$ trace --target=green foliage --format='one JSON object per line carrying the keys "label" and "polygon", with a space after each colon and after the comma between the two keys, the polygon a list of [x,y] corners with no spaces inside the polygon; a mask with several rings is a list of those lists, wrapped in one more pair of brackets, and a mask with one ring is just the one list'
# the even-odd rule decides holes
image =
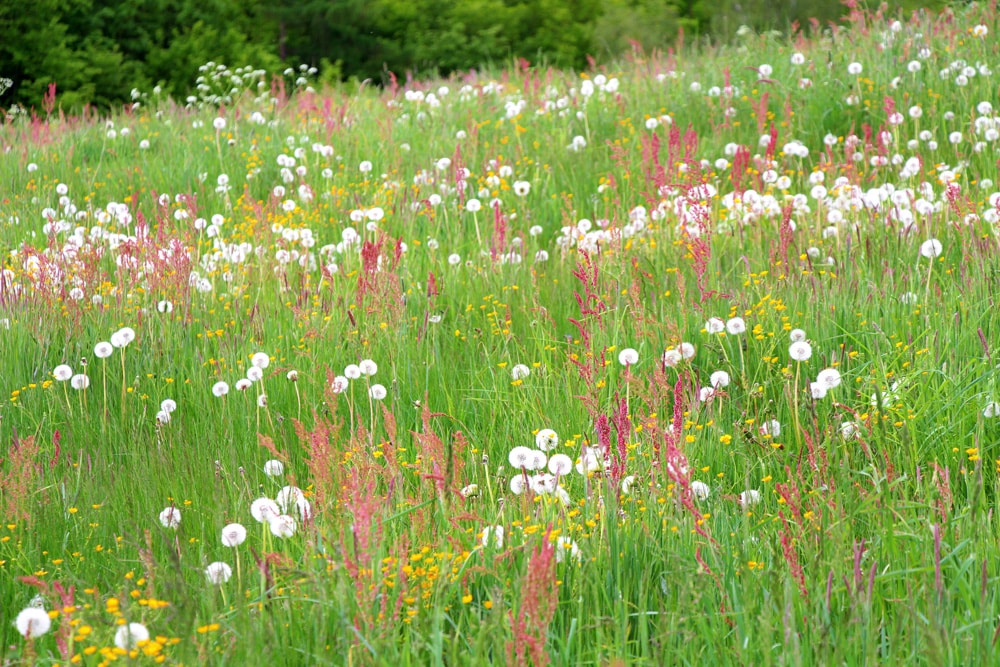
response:
{"label": "green foliage", "polygon": [[[213,60],[233,67],[250,66],[274,71],[303,63],[317,67],[325,60],[338,66],[325,72],[383,83],[392,71],[399,77],[447,74],[522,57],[532,62],[582,69],[591,57],[615,56],[638,46],[647,51],[674,46],[681,30],[688,35],[728,41],[744,25],[754,30],[788,30],[794,21],[805,27],[813,17],[823,26],[842,17],[848,8],[838,2],[807,0],[785,3],[768,0],[406,0],[290,0],[280,3],[252,0],[8,0],[0,8],[0,74],[15,81],[6,101],[37,107],[50,82],[57,83],[60,107],[75,110],[87,101],[106,108],[129,100],[130,90],[159,84],[181,99],[192,91],[198,66]],[[893,0],[884,6],[885,14],[908,13],[918,7],[942,8],[946,0]]]}

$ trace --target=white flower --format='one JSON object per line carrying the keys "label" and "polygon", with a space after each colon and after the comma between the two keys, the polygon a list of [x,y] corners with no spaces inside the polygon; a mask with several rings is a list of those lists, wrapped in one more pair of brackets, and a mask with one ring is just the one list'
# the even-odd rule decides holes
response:
{"label": "white flower", "polygon": [[619,363],[624,366],[630,366],[636,364],[639,359],[639,354],[634,348],[625,348],[620,353],[618,357]]}
{"label": "white flower", "polygon": [[172,413],[176,410],[177,406],[176,402],[172,399],[167,398],[162,401],[160,407],[161,410],[167,413]]}
{"label": "white flower", "polygon": [[555,554],[557,562],[563,562],[568,556],[576,561],[580,561],[582,557],[582,553],[577,544],[570,537],[560,536],[557,540]]}
{"label": "white flower", "polygon": [[537,434],[535,440],[537,449],[544,451],[550,451],[554,449],[558,446],[559,440],[557,433],[552,429],[546,428],[540,430]]}
{"label": "white flower", "polygon": [[521,495],[524,491],[526,487],[525,479],[523,474],[518,474],[511,478],[509,485],[511,492],[517,495]]}
{"label": "white flower", "polygon": [[119,648],[127,651],[136,647],[138,643],[148,641],[150,637],[150,633],[143,624],[133,622],[119,626],[115,634],[114,641],[115,646]]}
{"label": "white flower", "polygon": [[699,401],[703,402],[707,402],[715,396],[715,392],[714,388],[710,387],[702,386],[699,391]]}
{"label": "white flower", "polygon": [[467,201],[465,207],[468,212],[476,213],[481,210],[482,206],[481,202],[477,199],[473,198]]}
{"label": "white flower", "polygon": [[360,362],[359,367],[361,373],[369,377],[374,375],[377,373],[378,367],[374,361],[370,359],[366,359]]}
{"label": "white flower", "polygon": [[173,303],[167,300],[162,300],[157,303],[157,308],[158,312],[165,314],[170,314],[173,310]]}
{"label": "white flower", "polygon": [[246,378],[251,382],[255,382],[261,380],[263,377],[263,372],[261,368],[257,366],[252,365],[247,369]]}
{"label": "white flower", "polygon": [[861,430],[859,425],[853,421],[846,421],[840,424],[839,430],[841,435],[844,439],[853,439],[859,437]]}
{"label": "white flower", "polygon": [[114,348],[109,342],[99,342],[94,349],[94,353],[96,357],[102,359],[110,357],[113,352]]}
{"label": "white flower", "polygon": [[513,184],[513,189],[516,195],[520,197],[524,197],[530,192],[531,184],[526,181],[515,181]]}
{"label": "white flower", "polygon": [[789,354],[792,359],[799,362],[808,360],[812,354],[812,349],[810,344],[804,340],[800,340],[791,344],[789,348]]}
{"label": "white flower", "polygon": [[861,74],[863,70],[863,66],[857,62],[853,62],[848,65],[847,70],[850,75],[856,76]]}
{"label": "white flower", "polygon": [[246,528],[242,525],[238,523],[232,523],[227,525],[222,529],[221,538],[223,545],[229,547],[233,547],[237,546],[245,541],[247,534]]}
{"label": "white flower", "polygon": [[177,529],[181,521],[181,513],[178,508],[171,506],[164,509],[159,515],[159,519],[162,525],[167,528]]}
{"label": "white flower", "polygon": [[74,374],[70,380],[70,384],[73,389],[79,390],[83,390],[89,387],[90,381],[88,375],[80,373],[82,374]]}
{"label": "white flower", "polygon": [[279,460],[272,459],[265,462],[263,469],[265,474],[269,477],[274,477],[281,476],[284,472],[284,464]]}
{"label": "white flower", "polygon": [[298,487],[289,485],[282,488],[276,496],[275,501],[282,512],[288,512],[289,508],[293,507],[296,501],[304,496],[302,492]]}
{"label": "white flower", "polygon": [[228,582],[232,575],[232,569],[227,563],[221,562],[213,562],[206,567],[205,572],[206,577],[209,583],[215,585],[220,585]]}
{"label": "white flower", "polygon": [[746,325],[744,319],[737,317],[729,319],[726,323],[726,329],[729,334],[736,335],[744,333],[746,330]]}
{"label": "white flower", "polygon": [[519,470],[523,468],[529,469],[533,462],[532,450],[524,446],[516,446],[510,450],[508,457],[508,461],[511,466]]}
{"label": "white flower", "polygon": [[579,474],[584,475],[597,470],[601,468],[601,461],[595,453],[591,452],[587,452],[575,465],[575,469]]}
{"label": "white flower", "polygon": [[530,375],[530,369],[527,365],[523,364],[517,364],[512,368],[511,373],[512,377],[515,381],[524,379]]}
{"label": "white flower", "polygon": [[992,418],[1000,416],[1000,403],[995,402],[991,402],[987,404],[982,413],[983,417],[988,418]]}
{"label": "white flower", "polygon": [[344,375],[349,379],[356,379],[360,378],[362,373],[360,367],[354,364],[350,364],[345,368]]}
{"label": "white flower", "polygon": [[251,514],[258,523],[263,523],[279,515],[280,509],[276,502],[266,497],[261,497],[252,502],[250,508]]}
{"label": "white flower", "polygon": [[553,475],[562,476],[569,474],[573,467],[573,462],[571,458],[564,454],[555,454],[548,460],[548,469]]}
{"label": "white flower", "polygon": [[251,359],[251,363],[253,367],[260,369],[265,369],[269,366],[270,359],[268,354],[263,352],[259,352],[252,355]]}
{"label": "white flower", "polygon": [[49,632],[51,625],[51,620],[47,613],[44,609],[35,606],[31,606],[22,610],[17,616],[15,621],[15,625],[19,635],[26,638],[37,638]]}
{"label": "white flower", "polygon": [[730,375],[725,371],[720,370],[712,373],[710,377],[710,386],[716,389],[727,387],[730,383]]}
{"label": "white flower", "polygon": [[932,238],[923,242],[920,247],[920,253],[924,258],[932,259],[940,255],[942,251],[942,245],[939,240]]}
{"label": "white flower", "polygon": [[708,320],[705,325],[706,332],[709,334],[718,334],[725,330],[725,322],[721,318],[713,317]]}
{"label": "white flower", "polygon": [[369,391],[371,398],[375,400],[380,401],[386,398],[387,394],[387,390],[383,385],[379,384],[374,384],[370,387]]}
{"label": "white flower", "polygon": [[757,490],[754,489],[741,492],[739,499],[739,504],[745,507],[759,503],[761,499],[761,493]]}
{"label": "white flower", "polygon": [[694,496],[699,500],[704,500],[708,498],[710,494],[710,489],[708,485],[701,481],[696,480],[691,482],[690,489]]}
{"label": "white flower", "polygon": [[835,388],[841,384],[841,374],[834,368],[828,368],[819,372],[817,376],[817,383],[822,385],[829,389]]}
{"label": "white flower", "polygon": [[806,337],[806,333],[801,329],[793,329],[790,333],[790,341],[794,343],[796,342],[805,341]]}
{"label": "white flower", "polygon": [[362,173],[368,173],[372,171],[373,165],[371,161],[364,160],[359,165],[359,171]]}
{"label": "white flower", "polygon": [[212,389],[212,393],[217,397],[222,397],[226,395],[229,391],[229,385],[223,381],[219,381],[213,385]]}
{"label": "white flower", "polygon": [[679,347],[683,359],[690,359],[694,357],[696,352],[695,346],[693,344],[686,342],[682,342]]}
{"label": "white flower", "polygon": [[622,494],[626,495],[630,495],[631,488],[635,481],[635,475],[629,475],[622,479],[621,484],[621,490]]}
{"label": "white flower", "polygon": [[280,538],[288,538],[294,535],[297,529],[297,525],[294,518],[286,514],[282,514],[275,517],[269,521],[269,526],[273,535]]}
{"label": "white flower", "polygon": [[676,349],[668,349],[662,356],[662,361],[666,367],[676,367],[683,359],[681,352]]}
{"label": "white flower", "polygon": [[222,117],[216,117],[213,121],[213,127],[217,130],[221,130],[225,129],[226,125],[226,119]]}
{"label": "white flower", "polygon": [[331,384],[331,388],[333,392],[338,394],[346,391],[349,386],[349,381],[347,377],[343,376],[336,376]]}
{"label": "white flower", "polygon": [[482,532],[482,545],[487,548],[502,549],[504,542],[504,537],[505,531],[503,526],[497,525],[499,526],[486,526]]}
{"label": "white flower", "polygon": [[125,347],[135,339],[136,335],[135,331],[130,327],[123,327],[112,335],[110,340],[113,346],[117,348],[121,348]]}
{"label": "white flower", "polygon": [[827,393],[827,387],[823,384],[819,382],[811,382],[810,385],[810,390],[812,398],[816,400],[821,400],[826,397]]}
{"label": "white flower", "polygon": [[61,382],[69,380],[73,376],[73,372],[70,366],[63,364],[56,366],[53,370],[53,376],[55,380]]}

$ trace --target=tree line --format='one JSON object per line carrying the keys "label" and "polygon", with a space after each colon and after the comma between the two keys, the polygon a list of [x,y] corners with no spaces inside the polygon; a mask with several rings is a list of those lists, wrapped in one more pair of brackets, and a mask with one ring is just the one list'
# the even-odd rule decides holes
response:
{"label": "tree line", "polygon": [[[248,65],[274,72],[303,63],[318,68],[322,79],[330,82],[354,77],[380,83],[391,77],[443,75],[488,64],[504,65],[516,57],[562,67],[585,67],[590,57],[602,61],[636,47],[648,50],[668,48],[684,33],[686,39],[726,39],[743,24],[755,29],[787,30],[794,21],[806,26],[813,17],[823,26],[844,16],[847,6],[830,0],[444,0],[198,0],[3,0],[0,4],[0,77],[12,81],[0,104],[41,108],[43,98],[55,82],[60,109],[77,109],[85,103],[107,108],[129,101],[132,89],[147,91],[157,85],[181,100],[192,89],[200,65],[212,60],[234,67]],[[939,9],[947,0],[894,0],[887,9],[908,11],[920,6]]]}

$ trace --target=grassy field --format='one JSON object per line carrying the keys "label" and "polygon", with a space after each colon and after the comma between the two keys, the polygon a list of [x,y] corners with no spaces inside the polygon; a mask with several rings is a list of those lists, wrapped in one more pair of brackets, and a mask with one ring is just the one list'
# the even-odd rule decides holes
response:
{"label": "grassy field", "polygon": [[312,91],[308,72],[287,73],[279,85],[259,72],[208,66],[199,96],[186,102],[136,90],[136,105],[108,115],[20,112],[0,126],[0,458],[0,664],[427,665],[725,665],[996,664],[1000,613],[1000,479],[998,148],[996,9],[976,5],[956,13],[908,19],[859,14],[845,27],[813,37],[745,34],[727,48],[685,47],[664,57],[640,56],[580,73],[526,66],[383,89]]}

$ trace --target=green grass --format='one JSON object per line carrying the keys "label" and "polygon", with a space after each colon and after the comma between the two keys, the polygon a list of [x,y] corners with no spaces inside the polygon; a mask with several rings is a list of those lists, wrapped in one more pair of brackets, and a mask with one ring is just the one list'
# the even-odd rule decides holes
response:
{"label": "green grass", "polygon": [[[584,73],[538,69],[419,84],[439,105],[377,90],[298,92],[288,101],[244,99],[232,109],[184,108],[157,97],[105,120],[11,118],[0,129],[0,241],[5,251],[0,338],[0,522],[0,663],[11,664],[154,662],[185,664],[637,664],[992,664],[998,615],[998,417],[998,235],[991,208],[997,141],[990,138],[994,76],[980,71],[958,86],[961,67],[996,61],[995,12],[974,6],[947,21],[928,16],[892,26],[868,16],[837,34],[788,40],[751,35],[730,46],[681,51],[672,62],[640,58]],[[562,495],[511,491],[510,451],[551,427],[573,461],[601,441],[596,425],[606,417],[611,448],[597,472],[561,476]],[[250,503],[287,485],[301,487],[312,513],[287,540],[251,518]],[[31,641],[20,636],[13,621],[38,593],[53,620],[51,631]],[[742,182],[769,199],[744,220],[754,196],[732,201],[732,143],[750,151]],[[123,622],[143,623],[152,636],[131,652],[115,648],[114,633]],[[714,186],[701,217],[679,220],[685,192],[704,182]],[[335,395],[330,381],[367,358],[379,369]],[[93,347],[127,325],[137,339],[102,360]],[[814,401],[809,383],[830,366],[841,372],[842,384]],[[259,351],[270,357],[262,379],[241,392],[235,386]],[[284,185],[278,158],[299,149],[305,172]],[[710,317],[745,319],[745,334],[707,334]],[[805,330],[813,356],[799,363],[788,354],[792,329]],[[694,357],[672,368],[660,356],[683,341],[696,345]],[[53,378],[60,363],[90,377],[85,391]],[[234,521],[248,528],[238,548],[223,547],[220,530]],[[584,219],[610,232],[600,241],[564,230]],[[582,81],[616,78],[618,91],[580,95]],[[217,560],[231,565],[231,580],[208,584],[204,568]],[[709,402],[698,395],[719,369],[732,378]],[[371,231],[350,212],[376,207],[384,212]],[[778,136],[771,166],[759,138],[773,126]],[[790,180],[785,192],[759,180],[769,168]],[[172,505],[182,513],[177,529],[162,526],[158,515]],[[503,545],[482,545],[484,527],[503,526]],[[42,210],[71,224],[46,235]],[[132,223],[121,226],[109,201],[126,203]],[[794,138],[810,149],[803,159],[781,150]],[[939,238],[941,256],[921,257],[922,242]],[[617,360],[626,347],[638,351],[638,363],[625,369]],[[825,199],[811,196],[815,172],[824,173]],[[167,398],[178,404],[167,424],[156,419]],[[284,475],[265,476],[264,463],[278,456]],[[919,174],[899,175],[913,155],[921,159]],[[469,169],[464,194],[455,189],[458,166]],[[905,119],[889,127],[887,97]],[[690,481],[708,484],[708,498],[692,496]],[[502,200],[503,225],[494,226],[493,197]],[[342,245],[347,226],[360,233],[358,245]],[[212,234],[194,221],[224,217]],[[758,505],[738,502],[748,490],[760,491]],[[375,382],[385,387],[384,401],[368,399]],[[474,216],[463,204],[473,196],[484,204]],[[224,172],[231,190],[215,190]]]}

